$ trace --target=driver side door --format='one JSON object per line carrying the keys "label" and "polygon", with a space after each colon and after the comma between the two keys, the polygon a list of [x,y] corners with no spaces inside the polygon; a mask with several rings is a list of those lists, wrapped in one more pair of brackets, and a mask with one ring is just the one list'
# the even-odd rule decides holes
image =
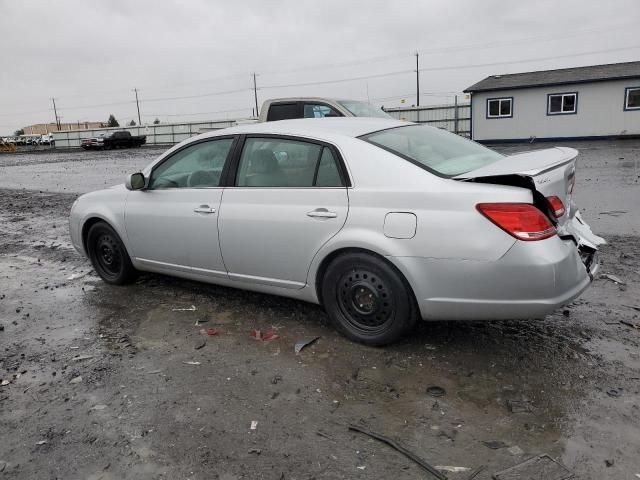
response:
{"label": "driver side door", "polygon": [[218,238],[218,215],[223,191],[222,182],[224,168],[231,156],[235,141],[235,137],[217,137],[187,145],[173,153],[152,169],[145,189],[129,192],[125,207],[125,223],[131,254],[139,264],[148,270],[163,272],[184,271],[214,277],[226,277],[226,270],[223,263]]}

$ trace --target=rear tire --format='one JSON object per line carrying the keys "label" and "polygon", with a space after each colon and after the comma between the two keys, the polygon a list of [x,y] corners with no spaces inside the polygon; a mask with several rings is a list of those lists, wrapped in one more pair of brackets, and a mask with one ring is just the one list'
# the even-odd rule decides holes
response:
{"label": "rear tire", "polygon": [[131,262],[130,258],[122,241],[113,228],[104,222],[98,222],[91,226],[88,233],[86,242],[88,254],[95,270],[104,281],[110,284],[119,285],[130,283],[137,277],[137,272]]}
{"label": "rear tire", "polygon": [[412,329],[416,324],[417,312],[414,298],[409,286],[399,272],[385,261],[375,256],[364,253],[343,254],[333,260],[326,270],[322,283],[322,296],[325,309],[332,320],[337,330],[350,339],[371,346],[381,346],[395,342]]}

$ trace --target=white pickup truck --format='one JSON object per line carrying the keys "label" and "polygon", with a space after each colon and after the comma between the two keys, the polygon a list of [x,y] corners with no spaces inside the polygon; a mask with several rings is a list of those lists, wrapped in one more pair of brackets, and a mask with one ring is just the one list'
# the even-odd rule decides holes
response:
{"label": "white pickup truck", "polygon": [[353,100],[340,100],[312,97],[294,97],[290,98],[269,99],[263,103],[258,122],[264,122],[289,119],[308,118],[339,117],[371,117],[390,118],[390,116],[381,109],[365,102]]}

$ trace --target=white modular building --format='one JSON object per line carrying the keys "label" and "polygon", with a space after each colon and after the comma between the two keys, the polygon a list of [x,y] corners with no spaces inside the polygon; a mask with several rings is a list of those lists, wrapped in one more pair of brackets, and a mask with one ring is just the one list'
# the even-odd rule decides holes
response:
{"label": "white modular building", "polygon": [[613,138],[640,136],[640,61],[612,64],[490,76],[467,88],[465,92],[471,94],[471,135],[474,140],[487,143],[513,141]]}

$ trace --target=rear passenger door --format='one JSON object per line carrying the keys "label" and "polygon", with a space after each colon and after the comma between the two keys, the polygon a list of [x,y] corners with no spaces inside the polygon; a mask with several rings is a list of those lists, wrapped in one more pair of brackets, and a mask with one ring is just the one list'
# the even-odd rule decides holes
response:
{"label": "rear passenger door", "polygon": [[347,176],[337,149],[329,144],[295,137],[267,136],[248,136],[243,139],[242,150],[232,169],[235,173],[233,185],[225,189],[221,205],[219,220],[220,243],[224,262],[230,278],[240,281],[278,286],[286,288],[302,288],[306,283],[307,273],[312,260],[319,249],[343,227],[348,213]]}

